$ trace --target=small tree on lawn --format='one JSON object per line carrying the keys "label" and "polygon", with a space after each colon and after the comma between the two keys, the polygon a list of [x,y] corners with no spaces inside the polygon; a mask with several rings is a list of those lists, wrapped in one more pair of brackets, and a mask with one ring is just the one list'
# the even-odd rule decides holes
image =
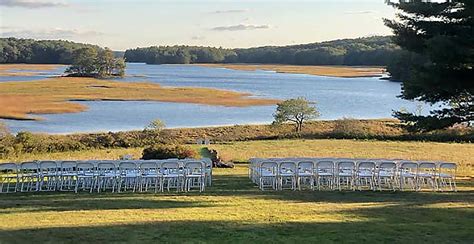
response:
{"label": "small tree on lawn", "polygon": [[274,115],[274,124],[281,124],[287,122],[291,122],[295,123],[295,130],[298,134],[302,131],[303,124],[305,121],[318,118],[320,114],[314,105],[313,107],[310,102],[302,97],[298,97],[300,98],[286,100],[282,102],[277,105],[276,113]]}

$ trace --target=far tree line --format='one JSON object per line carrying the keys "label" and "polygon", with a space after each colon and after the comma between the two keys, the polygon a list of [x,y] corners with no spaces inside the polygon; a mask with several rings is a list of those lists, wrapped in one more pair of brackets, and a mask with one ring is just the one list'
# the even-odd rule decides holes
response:
{"label": "far tree line", "polygon": [[231,49],[208,47],[186,46],[156,46],[141,48],[130,49],[126,50],[124,56],[128,62],[138,62],[150,64],[179,64],[202,63],[251,63],[274,64],[311,65],[388,65],[395,56],[400,54],[400,49],[392,41],[390,37],[386,36],[376,36],[366,38],[348,39],[308,44],[277,47],[273,46],[241,49]]}

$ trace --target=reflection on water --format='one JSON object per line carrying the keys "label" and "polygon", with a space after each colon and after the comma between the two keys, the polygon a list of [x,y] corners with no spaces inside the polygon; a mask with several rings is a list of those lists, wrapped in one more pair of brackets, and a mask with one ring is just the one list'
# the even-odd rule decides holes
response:
{"label": "reflection on water", "polygon": [[[397,98],[401,91],[401,84],[374,78],[339,78],[294,74],[285,74],[262,71],[241,71],[185,65],[160,65],[128,64],[127,71],[127,77],[120,80],[125,82],[146,81],[159,83],[165,86],[182,86],[207,87],[253,93],[257,97],[286,99],[302,96],[312,101],[316,101],[322,115],[320,119],[335,119],[344,117],[361,118],[390,118],[393,110],[397,110],[403,107],[411,111],[417,107],[415,103]],[[87,112],[72,114],[44,115],[45,121],[6,121],[13,132],[24,130],[39,132],[62,133],[101,131],[113,131],[137,129],[143,129],[151,120],[159,118],[164,121],[168,127],[186,127],[256,123],[266,123],[271,122],[275,106],[261,106],[241,108],[173,103],[151,102],[82,102],[90,108]]]}

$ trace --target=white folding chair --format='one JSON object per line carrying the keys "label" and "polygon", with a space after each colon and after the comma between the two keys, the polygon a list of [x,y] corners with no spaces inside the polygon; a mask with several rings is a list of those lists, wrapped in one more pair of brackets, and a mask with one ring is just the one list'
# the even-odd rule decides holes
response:
{"label": "white folding chair", "polygon": [[58,166],[56,162],[54,161],[41,161],[39,164],[39,191],[55,191],[58,185],[59,174],[58,173]]}
{"label": "white folding chair", "polygon": [[445,162],[441,162],[439,165],[438,178],[438,182],[439,190],[442,191],[445,189],[449,188],[449,190],[453,191],[457,191],[456,186],[456,177],[457,165],[454,163]]}
{"label": "white folding chair", "polygon": [[117,180],[118,185],[117,186],[118,192],[121,192],[123,187],[123,191],[126,191],[131,188],[133,192],[135,192],[138,186],[140,173],[139,169],[136,163],[132,162],[121,162],[119,165],[119,172]]}
{"label": "white folding chair", "polygon": [[182,168],[180,166],[179,162],[174,160],[170,160],[172,161],[166,161],[162,164],[161,168],[161,172],[163,175],[163,185],[161,190],[164,191],[165,184],[166,186],[167,191],[171,191],[169,190],[173,188],[178,192],[184,188],[184,172]]}
{"label": "white folding chair", "polygon": [[394,191],[395,191],[398,186],[397,171],[397,164],[394,162],[387,161],[383,161],[378,163],[377,172],[376,171],[377,182],[377,186],[380,191],[384,189],[390,189]]}
{"label": "white folding chair", "polygon": [[346,189],[352,190],[355,190],[355,162],[353,161],[338,161],[336,165],[335,180],[336,178],[336,185],[340,192],[342,189],[344,185]]}
{"label": "white folding chair", "polygon": [[268,161],[260,162],[258,178],[259,176],[259,186],[262,191],[266,189],[266,187],[270,187],[270,189],[277,190],[278,188],[277,180],[279,167],[277,162]]}
{"label": "white folding chair", "polygon": [[407,188],[413,190],[417,190],[417,180],[418,164],[414,162],[410,162],[406,161],[404,162],[400,162],[399,169],[399,175],[398,173],[399,178],[399,182],[400,190],[404,190]]}
{"label": "white folding chair", "polygon": [[312,161],[300,161],[299,163],[298,161],[297,172],[297,181],[298,189],[301,190],[303,186],[307,186],[312,190],[314,190],[314,162]]}
{"label": "white folding chair", "polygon": [[80,187],[83,191],[88,190],[91,194],[92,193],[95,187],[97,179],[97,172],[95,169],[95,165],[91,162],[79,162],[76,166],[76,176],[75,193],[77,193]]}
{"label": "white folding chair", "polygon": [[375,178],[376,166],[375,162],[369,161],[361,161],[357,163],[355,175],[355,181],[356,187],[358,190],[362,190],[363,188],[367,188],[370,190],[375,190]]}
{"label": "white folding chair", "polygon": [[101,190],[105,191],[110,188],[112,192],[116,192],[115,191],[117,184],[117,180],[119,175],[117,170],[117,166],[116,163],[112,162],[100,162],[97,166],[97,192],[100,192]]}
{"label": "white folding chair", "polygon": [[325,159],[325,160],[318,161],[316,162],[315,175],[315,181],[319,191],[323,186],[323,188],[334,189],[335,175],[335,166],[333,161]]}
{"label": "white folding chair", "polygon": [[278,186],[280,190],[287,189],[296,190],[297,182],[297,167],[295,162],[285,161],[280,163],[279,164],[279,168],[277,178],[278,176]]}
{"label": "white folding chair", "polygon": [[162,191],[163,180],[162,173],[161,173],[157,164],[156,161],[149,161],[145,162],[140,163],[140,182],[139,186],[140,192],[145,192],[152,188],[156,194],[158,190]]}
{"label": "white folding chair", "polygon": [[20,187],[20,191],[23,192],[36,191],[38,190],[39,182],[39,173],[38,164],[35,162],[24,162],[20,164],[20,170],[19,179],[21,183]]}
{"label": "white folding chair", "polygon": [[432,162],[421,162],[418,164],[417,179],[417,189],[420,190],[422,189],[429,188],[434,191],[436,191],[438,187],[437,186],[437,175],[436,164]]}
{"label": "white folding chair", "polygon": [[73,190],[76,183],[77,177],[76,167],[77,163],[76,161],[63,161],[60,163],[59,176],[59,190],[62,191],[69,191]]}
{"label": "white folding chair", "polygon": [[198,188],[200,192],[204,191],[206,182],[206,166],[204,162],[196,161],[192,161],[190,162],[186,162],[184,167],[185,171],[185,189],[186,191],[190,191],[193,187],[197,187]]}
{"label": "white folding chair", "polygon": [[211,186],[212,184],[212,179],[213,167],[213,163],[211,159],[209,158],[202,158],[202,162],[206,163],[205,164],[205,170],[206,184],[207,186]]}
{"label": "white folding chair", "polygon": [[3,193],[16,192],[17,188],[18,176],[18,165],[14,163],[3,163],[1,164],[0,165],[0,193]]}

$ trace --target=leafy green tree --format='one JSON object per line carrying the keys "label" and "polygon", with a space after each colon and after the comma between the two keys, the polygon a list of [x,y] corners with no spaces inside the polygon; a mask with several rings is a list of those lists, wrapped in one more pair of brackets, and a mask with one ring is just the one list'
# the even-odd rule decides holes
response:
{"label": "leafy green tree", "polygon": [[303,124],[305,121],[318,118],[320,114],[316,108],[316,107],[311,105],[309,101],[302,97],[297,97],[299,98],[286,100],[278,104],[276,111],[274,115],[274,124],[281,124],[287,122],[291,122],[295,123],[295,131],[298,133],[302,131]]}
{"label": "leafy green tree", "polygon": [[112,50],[108,49],[97,50],[93,48],[88,47],[76,50],[73,55],[73,64],[65,71],[73,76],[90,77],[95,77],[104,78],[114,76],[123,76],[125,72],[125,63],[123,58],[115,58],[114,54]]}
{"label": "leafy green tree", "polygon": [[156,131],[160,131],[163,130],[166,126],[164,122],[162,120],[158,119],[151,121],[150,124],[145,128],[148,129]]}
{"label": "leafy green tree", "polygon": [[407,123],[409,129],[415,131],[429,131],[444,128],[461,123],[472,126],[474,119],[474,71],[473,67],[474,53],[474,0],[455,0],[443,2],[416,1],[402,1],[390,4],[400,11],[397,20],[385,20],[386,25],[392,29],[395,35],[394,40],[401,48],[420,57],[405,59],[405,66],[410,67],[404,77],[402,98],[422,101],[434,104],[438,102],[445,105],[439,109],[434,110],[427,116],[418,115],[401,111],[395,113],[396,117]]}

